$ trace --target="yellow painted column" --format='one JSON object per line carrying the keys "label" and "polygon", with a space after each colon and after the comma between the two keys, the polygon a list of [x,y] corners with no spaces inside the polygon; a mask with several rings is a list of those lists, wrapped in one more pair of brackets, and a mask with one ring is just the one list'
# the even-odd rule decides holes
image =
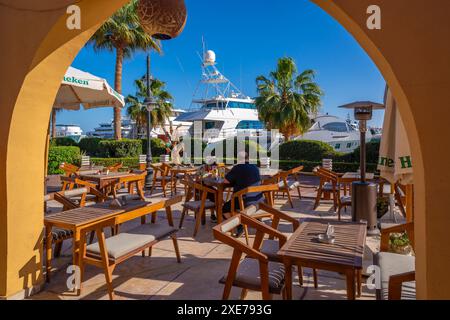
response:
{"label": "yellow painted column", "polygon": [[[63,75],[79,51],[101,23],[117,10],[127,0],[85,0],[79,3],[82,25],[81,30],[69,30],[66,24],[67,16],[65,5],[70,5],[73,1],[42,0],[38,3],[31,0],[25,10],[18,10],[4,6],[0,7],[0,29],[9,31],[0,34],[0,42],[7,45],[2,51],[0,82],[0,103],[2,110],[0,123],[0,297],[20,298],[30,293],[30,289],[43,283],[42,271],[43,255],[42,249],[43,231],[44,161],[47,129],[52,106]],[[14,5],[15,1],[3,1],[3,3]],[[35,11],[45,9],[42,13]]]}
{"label": "yellow painted column", "polygon": [[[357,0],[312,0],[335,18],[351,33],[377,65],[391,88],[396,99],[408,133],[414,164],[414,207],[416,258],[417,298],[422,299],[450,299],[450,279],[447,275],[450,268],[450,248],[447,244],[450,225],[450,216],[448,208],[448,201],[450,173],[446,166],[450,157],[450,142],[448,128],[448,120],[450,116],[450,108],[446,107],[450,98],[450,45],[448,40],[450,33],[450,22],[448,15],[450,4],[449,0]],[[367,22],[369,17],[368,8],[374,5],[378,6],[381,22],[381,29],[368,29]]]}

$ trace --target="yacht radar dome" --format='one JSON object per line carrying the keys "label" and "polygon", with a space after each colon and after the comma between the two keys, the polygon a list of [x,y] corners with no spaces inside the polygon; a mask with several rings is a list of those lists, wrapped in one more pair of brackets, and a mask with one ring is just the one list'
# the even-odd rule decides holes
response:
{"label": "yacht radar dome", "polygon": [[210,50],[209,50],[205,52],[204,57],[204,64],[207,65],[211,65],[211,66],[215,64],[216,60],[216,55],[214,51]]}

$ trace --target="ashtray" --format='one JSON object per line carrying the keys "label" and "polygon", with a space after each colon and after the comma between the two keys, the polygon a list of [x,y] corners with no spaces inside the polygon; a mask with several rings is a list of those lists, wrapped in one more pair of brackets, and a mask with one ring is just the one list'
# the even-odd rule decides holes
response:
{"label": "ashtray", "polygon": [[317,237],[318,241],[322,243],[329,244],[333,244],[335,241],[335,236],[330,236],[326,234],[319,234]]}

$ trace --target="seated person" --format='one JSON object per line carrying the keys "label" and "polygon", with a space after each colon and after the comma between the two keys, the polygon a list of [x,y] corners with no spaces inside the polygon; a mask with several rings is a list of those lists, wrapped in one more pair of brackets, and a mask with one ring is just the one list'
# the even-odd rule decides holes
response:
{"label": "seated person", "polygon": [[[252,186],[258,186],[261,184],[261,180],[259,168],[255,165],[249,163],[249,158],[248,153],[244,152],[238,155],[238,159],[245,159],[244,163],[234,166],[230,172],[225,177],[225,183],[226,183],[233,187],[233,194]],[[264,200],[262,193],[252,193],[244,195],[243,199],[245,207],[255,204]],[[224,219],[228,219],[232,210],[231,205],[231,201],[227,201],[223,206],[222,210]],[[238,201],[235,201],[235,210],[237,211],[241,209]],[[242,225],[238,230],[238,234],[241,234],[243,230]]]}

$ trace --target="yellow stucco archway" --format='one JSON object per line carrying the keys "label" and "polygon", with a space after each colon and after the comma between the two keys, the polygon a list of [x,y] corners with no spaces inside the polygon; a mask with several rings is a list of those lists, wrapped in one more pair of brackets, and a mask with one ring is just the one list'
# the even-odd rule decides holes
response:
{"label": "yellow stucco archway", "polygon": [[[43,215],[42,210],[44,152],[47,128],[51,106],[64,73],[82,47],[99,25],[127,0],[84,0],[78,3],[82,13],[82,31],[75,31],[66,29],[66,8],[73,0],[43,0],[38,3],[30,0],[24,11],[11,0],[0,8],[0,28],[11,31],[0,34],[3,55],[0,61],[1,115],[0,124],[0,297],[22,296],[41,283]],[[419,298],[450,298],[450,292],[446,289],[450,280],[444,273],[450,269],[450,248],[446,247],[450,217],[447,213],[446,204],[450,172],[440,169],[435,160],[450,157],[450,139],[441,139],[436,143],[436,136],[448,137],[445,125],[450,116],[450,111],[442,105],[450,100],[450,44],[445,40],[450,34],[450,23],[445,15],[450,9],[448,0],[435,0],[432,8],[423,0],[312,0],[337,20],[351,33],[376,63],[396,96],[412,143],[415,170],[416,202],[417,281]],[[382,30],[368,30],[366,26],[367,7],[377,3],[382,11]],[[434,118],[430,111],[439,115]]]}

